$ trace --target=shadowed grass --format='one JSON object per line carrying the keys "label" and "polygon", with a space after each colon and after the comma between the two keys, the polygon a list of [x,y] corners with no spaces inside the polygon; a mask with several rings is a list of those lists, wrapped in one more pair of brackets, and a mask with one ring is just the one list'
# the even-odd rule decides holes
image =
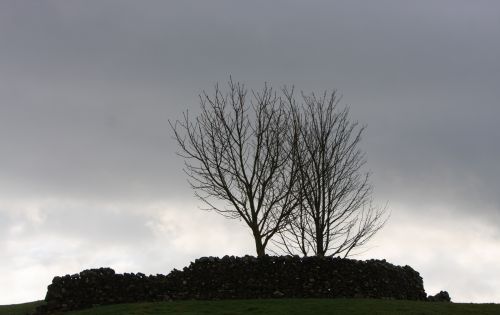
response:
{"label": "shadowed grass", "polygon": [[[183,315],[207,315],[211,314],[230,315],[257,315],[261,314],[280,315],[294,314],[298,315],[329,314],[342,315],[347,314],[354,315],[369,314],[392,315],[400,314],[419,315],[450,315],[475,314],[496,315],[500,314],[500,304],[470,304],[448,303],[435,303],[408,301],[386,300],[354,299],[265,299],[263,300],[237,300],[215,301],[186,301],[125,304],[103,306],[85,310],[68,312],[67,315],[147,315],[160,314]],[[0,306],[0,315],[24,315],[31,311],[43,301],[23,304]]]}
{"label": "shadowed grass", "polygon": [[42,301],[36,301],[34,302],[24,303],[20,304],[6,305],[0,305],[0,315],[25,315],[30,313],[34,311],[36,307],[46,302]]}

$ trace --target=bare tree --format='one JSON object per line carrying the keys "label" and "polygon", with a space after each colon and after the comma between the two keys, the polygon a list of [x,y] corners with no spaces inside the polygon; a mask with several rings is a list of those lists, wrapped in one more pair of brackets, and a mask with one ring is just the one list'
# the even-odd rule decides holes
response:
{"label": "bare tree", "polygon": [[[338,109],[339,99],[335,92],[329,94],[325,93],[321,98],[313,94],[308,96],[303,94],[304,106],[300,109],[294,106],[294,122],[300,135],[297,144],[297,153],[294,157],[299,171],[298,179],[300,187],[298,197],[300,204],[289,219],[286,228],[279,231],[278,246],[291,254],[301,253],[306,256],[311,253],[320,256],[328,255],[345,257],[352,254],[352,250],[365,244],[385,223],[385,208],[376,208],[372,206],[372,187],[369,181],[369,173],[361,171],[365,161],[364,153],[358,147],[365,127],[359,126],[357,122],[349,122],[349,108]],[[293,102],[293,93],[286,93],[289,101]]]}
{"label": "bare tree", "polygon": [[207,205],[209,210],[213,210],[227,217],[243,220],[251,230],[254,238],[257,255],[263,257],[268,242],[285,224],[289,215],[297,205],[296,178],[298,174],[293,152],[297,136],[292,119],[292,112],[286,97],[280,97],[267,84],[261,91],[252,91],[249,95],[245,86],[230,80],[227,93],[222,91],[216,85],[214,94],[210,95],[205,92],[200,96],[201,114],[192,119],[186,111],[182,121],[170,123],[181,150],[179,154],[185,158],[185,170],[197,197]]}

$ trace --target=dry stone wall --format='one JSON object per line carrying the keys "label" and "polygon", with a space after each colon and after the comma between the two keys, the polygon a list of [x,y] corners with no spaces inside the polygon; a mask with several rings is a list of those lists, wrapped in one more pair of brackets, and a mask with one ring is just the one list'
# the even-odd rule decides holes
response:
{"label": "dry stone wall", "polygon": [[210,257],[199,258],[181,271],[174,269],[169,275],[117,274],[110,268],[85,270],[78,274],[55,277],[49,286],[45,300],[48,304],[38,309],[38,314],[46,314],[54,311],[80,309],[97,305],[143,301],[152,301],[194,299],[236,299],[259,298],[338,298],[343,297],[420,300],[426,299],[423,282],[418,272],[407,266],[395,266],[383,260],[372,260],[364,261],[335,258],[277,256],[267,256],[262,258],[226,256],[222,258]]}

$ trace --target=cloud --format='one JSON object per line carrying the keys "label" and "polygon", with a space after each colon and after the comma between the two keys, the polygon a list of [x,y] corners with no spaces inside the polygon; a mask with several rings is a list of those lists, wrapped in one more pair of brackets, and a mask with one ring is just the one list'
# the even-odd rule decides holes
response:
{"label": "cloud", "polygon": [[229,74],[257,89],[266,81],[276,87],[293,84],[306,92],[337,88],[351,107],[352,118],[368,126],[362,145],[367,154],[378,204],[388,202],[393,216],[376,241],[379,246],[366,253],[411,266],[422,272],[429,292],[447,288],[455,299],[466,301],[494,300],[500,287],[485,270],[497,275],[500,258],[495,254],[500,236],[500,201],[496,187],[500,185],[498,107],[500,77],[497,3],[458,1],[401,3],[397,1],[362,2],[358,1],[305,3],[297,1],[237,3],[227,1],[138,4],[134,1],[107,1],[92,5],[76,2],[53,1],[47,2],[0,2],[0,144],[0,277],[15,286],[0,286],[0,304],[40,298],[53,275],[78,272],[83,268],[109,265],[121,271],[168,272],[170,268],[183,266],[198,256],[253,253],[252,238],[243,224],[197,210],[197,203],[185,179],[167,121],[179,118],[184,110],[198,111],[198,93],[228,79]]}
{"label": "cloud", "polygon": [[408,264],[418,271],[423,278],[427,294],[434,294],[442,290],[448,290],[453,301],[462,302],[478,302],[487,303],[497,301],[498,293],[498,284],[496,280],[500,275],[498,248],[500,244],[497,223],[480,220],[471,220],[467,217],[456,215],[456,210],[443,205],[434,205],[420,212],[415,211],[413,204],[392,204],[393,215],[387,225],[368,246],[369,251],[360,256],[364,258],[377,257],[401,265]]}
{"label": "cloud", "polygon": [[166,274],[174,268],[182,268],[197,257],[213,255],[223,256],[227,254],[242,255],[253,251],[250,234],[247,230],[235,221],[230,224],[222,217],[200,210],[192,203],[167,200],[149,204],[132,203],[122,204],[97,204],[87,203],[76,200],[64,200],[57,199],[48,201],[18,202],[8,205],[2,204],[0,218],[10,217],[0,222],[9,228],[0,230],[4,234],[0,240],[0,247],[6,258],[0,261],[1,278],[15,285],[0,288],[1,303],[12,303],[38,299],[42,299],[46,288],[54,276],[77,273],[84,269],[110,266],[118,272],[141,272],[153,274],[160,273]]}

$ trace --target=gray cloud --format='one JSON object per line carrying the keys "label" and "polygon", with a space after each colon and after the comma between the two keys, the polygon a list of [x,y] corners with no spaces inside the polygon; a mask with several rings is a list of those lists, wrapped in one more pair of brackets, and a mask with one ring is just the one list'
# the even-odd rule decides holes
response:
{"label": "gray cloud", "polygon": [[[181,266],[197,255],[224,254],[225,250],[237,253],[252,253],[251,239],[242,225],[196,210],[196,202],[186,182],[167,121],[177,119],[185,109],[198,110],[197,93],[227,79],[230,74],[257,89],[266,81],[276,86],[291,84],[307,92],[336,88],[344,95],[343,101],[351,106],[352,117],[369,126],[362,144],[367,153],[378,203],[389,202],[394,222],[381,234],[379,247],[367,253],[387,257],[404,264],[417,265],[433,288],[450,284],[462,300],[482,301],[468,286],[488,297],[500,292],[500,284],[489,281],[480,270],[460,264],[448,266],[446,276],[438,276],[443,269],[437,253],[460,242],[470,244],[470,248],[492,248],[500,243],[500,201],[496,187],[500,186],[498,107],[500,74],[498,32],[500,28],[499,3],[492,1],[428,1],[420,2],[380,1],[312,2],[288,1],[236,3],[232,1],[138,2],[133,1],[65,2],[5,1],[0,4],[0,230],[2,252],[9,253],[9,259],[0,259],[0,269],[12,269],[11,277],[42,271],[41,286],[24,277],[17,291],[1,288],[6,303],[38,298],[54,273],[75,272],[89,265],[109,264],[124,271],[130,269],[157,272],[161,266]],[[430,233],[426,242],[408,244],[390,237],[414,227],[412,239]],[[428,242],[434,244],[426,262],[406,253],[409,245],[412,252],[428,252]],[[491,232],[464,233],[457,228],[459,222],[474,222],[474,230]],[[449,265],[463,256],[457,251],[446,251]],[[429,226],[428,217],[443,220],[441,229]],[[467,282],[452,281],[455,273],[467,274]],[[500,261],[499,257],[481,266],[489,268]],[[214,228],[204,227],[205,220],[212,220]],[[478,252],[485,262],[489,253]],[[144,251],[143,258],[137,258],[136,251]],[[23,244],[27,251],[13,250]],[[190,215],[200,222],[189,223]]]}

